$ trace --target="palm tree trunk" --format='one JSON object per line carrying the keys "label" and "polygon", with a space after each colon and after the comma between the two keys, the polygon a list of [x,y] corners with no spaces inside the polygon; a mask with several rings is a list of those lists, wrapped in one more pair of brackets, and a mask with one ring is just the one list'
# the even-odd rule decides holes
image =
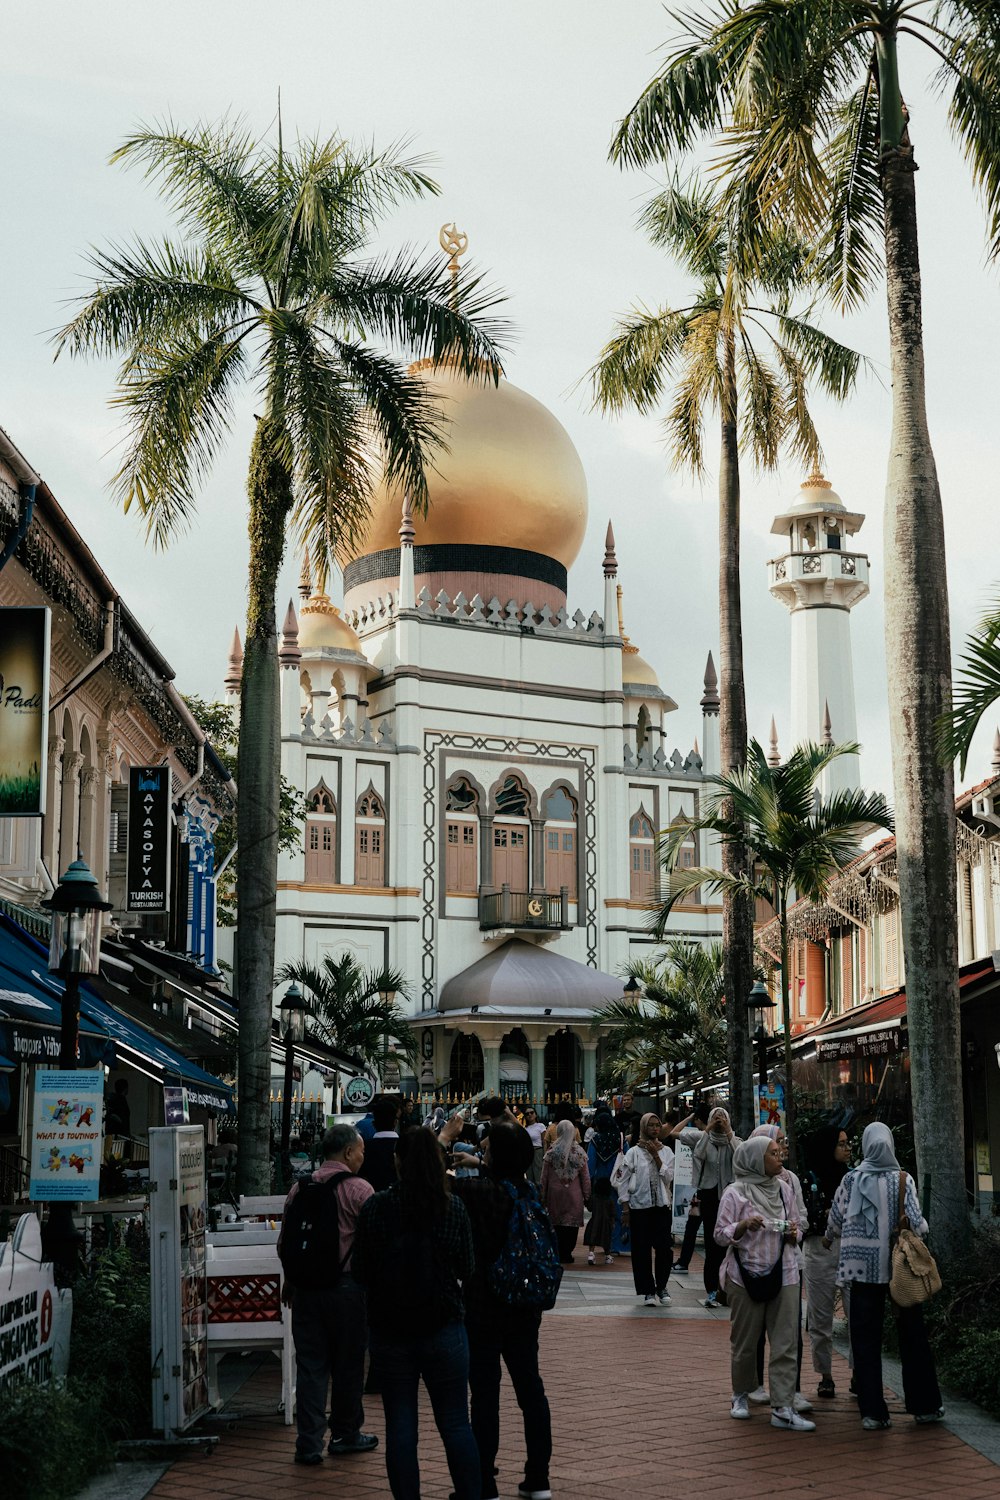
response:
{"label": "palm tree trunk", "polygon": [[951,653],[942,502],[926,417],[920,281],[913,153],[905,129],[898,145],[883,143],[882,172],[893,409],[884,519],[886,655],[915,1143],[919,1177],[930,1198],[935,1247],[947,1256],[957,1254],[968,1240],[969,1226],[964,1174],[955,860],[956,856],[953,766],[940,764],[935,752],[934,726],[951,705]]}
{"label": "palm tree trunk", "polygon": [[[723,378],[726,400],[722,416],[719,475],[720,764],[723,776],[746,765],[747,725],[743,661],[740,565],[740,478],[737,423],[737,390],[734,341],[731,332],[725,341]],[[753,984],[753,906],[747,897],[726,891],[723,897],[722,925],[731,1117],[737,1134],[747,1136],[752,1126],[752,1049],[746,1001]],[[727,874],[743,879],[748,871],[744,846],[725,841],[721,850],[721,865]]]}
{"label": "palm tree trunk", "polygon": [[785,1132],[790,1162],[795,1168],[797,1157],[795,1106],[792,1077],[792,1040],[789,984],[790,978],[789,965],[787,921],[787,891],[779,891],[778,896],[778,913],[780,944],[781,1008],[783,1029],[785,1116]]}
{"label": "palm tree trunk", "polygon": [[239,1014],[238,1189],[245,1194],[270,1193],[270,1120],[271,1030],[274,980],[276,892],[280,790],[280,716],[275,599],[278,573],[283,555],[285,524],[292,500],[291,477],[275,449],[278,426],[267,417],[258,422],[251,453],[248,483],[250,551],[247,624],[241,690],[238,768],[237,863],[238,925],[236,940],[236,977]]}

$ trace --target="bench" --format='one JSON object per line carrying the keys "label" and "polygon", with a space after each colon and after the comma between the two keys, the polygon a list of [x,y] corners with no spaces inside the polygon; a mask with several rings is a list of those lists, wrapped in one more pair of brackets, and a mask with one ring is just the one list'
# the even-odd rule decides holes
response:
{"label": "bench", "polygon": [[282,1408],[286,1426],[294,1421],[295,1368],[290,1309],[281,1306],[282,1272],[276,1249],[277,1231],[257,1227],[242,1234],[210,1231],[206,1237],[208,1379],[210,1403],[216,1408],[221,1404],[218,1389],[218,1362],[226,1353],[264,1349],[275,1354],[280,1361],[282,1374]]}

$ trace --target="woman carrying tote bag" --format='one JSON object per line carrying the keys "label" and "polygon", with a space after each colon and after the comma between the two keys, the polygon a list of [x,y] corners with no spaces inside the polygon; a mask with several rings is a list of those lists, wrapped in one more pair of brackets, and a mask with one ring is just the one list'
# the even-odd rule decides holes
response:
{"label": "woman carrying tote bag", "polygon": [[796,1217],[794,1196],[789,1186],[781,1181],[784,1160],[776,1140],[755,1136],[737,1146],[733,1159],[734,1180],[722,1194],[715,1229],[715,1243],[726,1251],[720,1275],[731,1309],[732,1418],[750,1419],[749,1394],[757,1385],[756,1351],[760,1335],[766,1329],[770,1353],[768,1372],[772,1426],[784,1430],[806,1432],[815,1430],[815,1424],[795,1411],[800,1280],[798,1246],[803,1230]]}
{"label": "woman carrying tote bag", "polygon": [[[921,1239],[928,1233],[913,1178],[902,1172],[895,1155],[891,1129],[879,1121],[866,1126],[862,1139],[863,1159],[858,1167],[847,1173],[836,1191],[823,1244],[828,1245],[839,1238],[838,1284],[850,1287],[849,1324],[860,1413],[864,1430],[880,1430],[891,1425],[882,1382],[882,1330],[892,1271],[892,1241],[903,1213],[911,1231]],[[920,1305],[896,1308],[905,1408],[919,1424],[934,1423],[944,1416],[936,1373]],[[900,1202],[901,1178],[904,1184],[902,1206]]]}

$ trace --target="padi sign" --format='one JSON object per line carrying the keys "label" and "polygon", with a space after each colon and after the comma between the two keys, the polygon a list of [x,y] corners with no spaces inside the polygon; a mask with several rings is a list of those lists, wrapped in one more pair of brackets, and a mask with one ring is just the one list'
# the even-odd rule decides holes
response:
{"label": "padi sign", "polygon": [[126,911],[162,913],[169,910],[170,822],[170,770],[166,765],[152,768],[130,768],[129,805],[127,831],[127,878]]}
{"label": "padi sign", "polygon": [[0,817],[37,817],[45,812],[50,632],[50,610],[46,607],[9,607],[0,609]]}

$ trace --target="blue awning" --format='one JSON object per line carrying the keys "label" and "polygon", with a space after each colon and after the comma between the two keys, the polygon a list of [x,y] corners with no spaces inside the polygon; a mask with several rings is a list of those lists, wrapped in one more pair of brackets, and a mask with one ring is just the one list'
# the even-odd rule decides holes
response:
{"label": "blue awning", "polygon": [[[6,917],[0,914],[0,1053],[15,1062],[48,1063],[57,1067],[60,1047],[61,1005],[64,988],[62,981],[48,972],[46,951]],[[86,1067],[115,1063],[114,1048],[107,1031],[96,1021],[81,1017],[79,1039],[80,1064]]]}
{"label": "blue awning", "polygon": [[184,1084],[191,1103],[223,1113],[235,1113],[231,1087],[184,1056],[166,1042],[150,1033],[85,987],[81,990],[81,1014],[100,1026],[114,1041],[119,1060],[139,1067],[163,1084]]}

